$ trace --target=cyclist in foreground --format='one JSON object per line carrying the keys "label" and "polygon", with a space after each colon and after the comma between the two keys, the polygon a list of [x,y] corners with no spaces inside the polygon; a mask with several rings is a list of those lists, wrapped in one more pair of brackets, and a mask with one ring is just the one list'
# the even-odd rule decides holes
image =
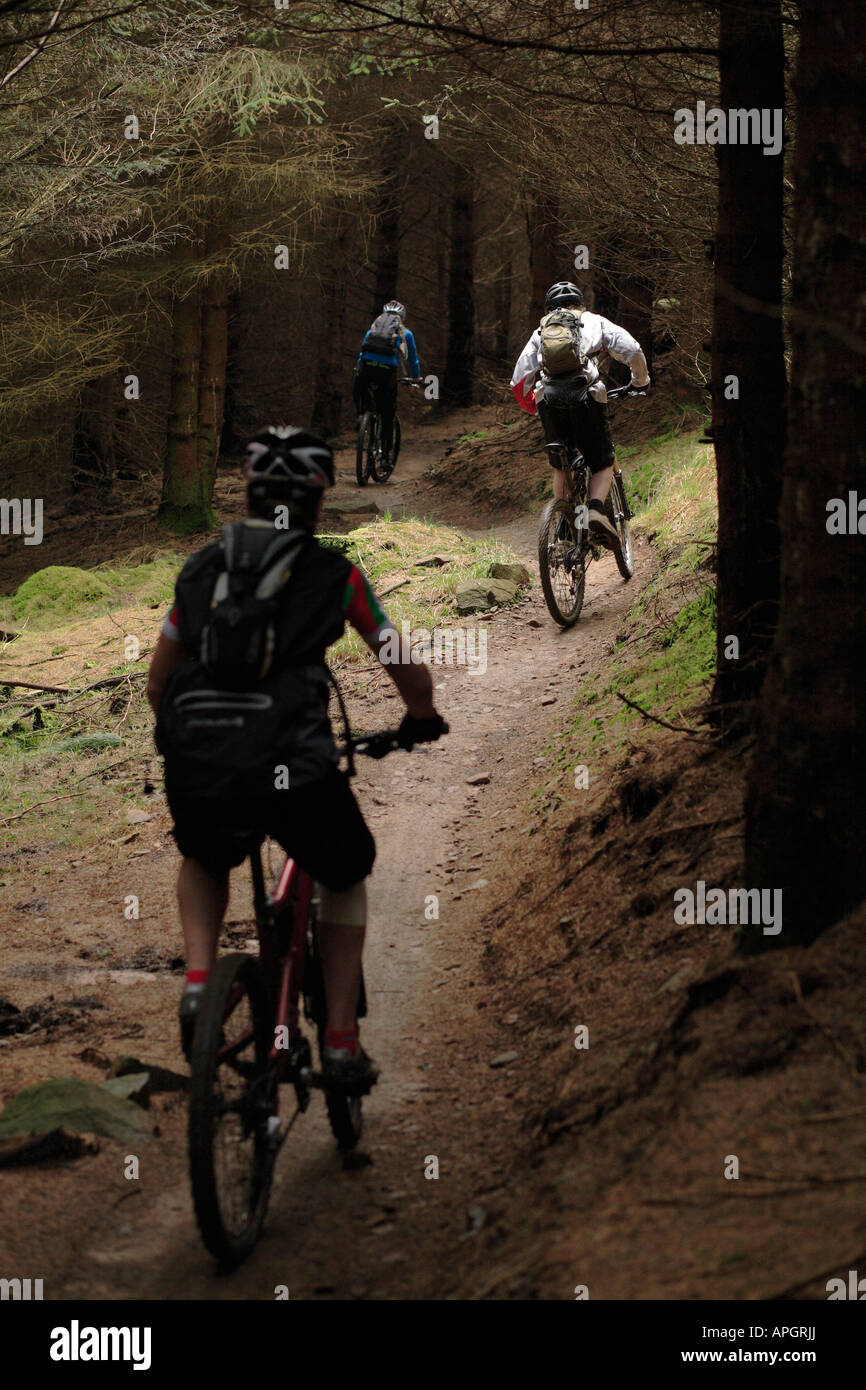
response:
{"label": "cyclist in foreground", "polygon": [[[605,406],[606,388],[600,377],[596,359],[604,351],[631,368],[631,386],[641,390],[650,384],[647,364],[639,343],[624,329],[601,316],[583,310],[584,295],[576,284],[566,281],[552,284],[545,297],[545,315],[525,346],[514,369],[510,387],[521,408],[531,415],[538,412],[548,444],[562,439],[565,426],[561,412],[545,403],[545,388],[553,378],[569,380],[568,426],[589,467],[591,475],[588,503],[590,536],[612,549],[617,539],[615,530],[603,511],[613,476],[615,453]],[[554,497],[565,498],[567,488],[566,476],[550,457],[554,468]]]}
{"label": "cyclist in foreground", "polygon": [[394,419],[396,411],[398,368],[402,363],[405,373],[414,378],[420,377],[420,365],[414,335],[405,325],[406,309],[399,301],[390,299],[365,335],[355,369],[353,396],[358,422],[367,407],[365,401],[371,395],[374,407],[382,418],[382,446],[386,459],[391,455]]}
{"label": "cyclist in foreground", "polygon": [[[402,747],[438,739],[446,726],[434,707],[429,667],[412,662],[367,580],[343,554],[321,547],[313,534],[325,491],[334,481],[333,455],[327,445],[307,431],[290,427],[264,428],[248,445],[245,466],[249,520],[225,526],[222,539],[190,556],[177,579],[174,605],[163,625],[149,668],[147,695],[157,717],[156,744],[164,757],[166,793],[182,862],[177,891],[187,959],[186,983],[180,1005],[181,1042],[188,1057],[198,1008],[215,957],[229,890],[229,874],[267,833],[319,884],[321,900],[319,934],[328,1016],[323,1062],[326,1085],[371,1087],[379,1072],[358,1042],[357,1010],[366,919],[366,878],[374,864],[375,844],[346,778],[341,772],[328,713],[327,647],[341,637],[347,619],[376,654],[388,651],[387,671],[405,702],[407,712],[400,727]],[[185,713],[184,697],[196,706],[196,718]]]}

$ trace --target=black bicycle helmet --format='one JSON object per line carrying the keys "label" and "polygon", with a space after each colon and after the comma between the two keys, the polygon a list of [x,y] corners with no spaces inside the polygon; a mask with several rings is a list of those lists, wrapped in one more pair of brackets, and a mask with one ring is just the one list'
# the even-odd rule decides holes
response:
{"label": "black bicycle helmet", "polygon": [[563,281],[554,283],[548,290],[545,297],[545,309],[550,310],[576,302],[581,305],[584,301],[584,296],[579,287],[572,282]]}
{"label": "black bicycle helmet", "polygon": [[307,525],[313,525],[322,491],[334,484],[333,454],[328,445],[316,435],[299,427],[287,426],[270,426],[259,431],[247,445],[244,469],[250,510],[257,516],[272,519],[276,506],[287,506],[293,519]]}

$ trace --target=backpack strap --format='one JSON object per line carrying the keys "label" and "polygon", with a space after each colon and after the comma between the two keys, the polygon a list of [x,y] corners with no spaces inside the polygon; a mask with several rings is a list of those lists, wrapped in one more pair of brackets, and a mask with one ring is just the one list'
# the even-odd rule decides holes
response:
{"label": "backpack strap", "polygon": [[258,576],[254,595],[259,598],[271,598],[289,577],[296,560],[310,539],[309,532],[298,530],[276,532],[271,522],[257,519],[226,524],[223,529],[221,545],[223,558],[223,567],[214,586],[211,605],[215,606],[231,593],[241,593],[249,585],[252,578]]}
{"label": "backpack strap", "polygon": [[309,537],[305,531],[299,535],[290,533],[284,538],[287,543],[280,545],[279,552],[275,557],[266,552],[260,567],[264,571],[255,591],[255,597],[262,599],[270,599],[287,582],[291,575],[295,563],[305,548]]}

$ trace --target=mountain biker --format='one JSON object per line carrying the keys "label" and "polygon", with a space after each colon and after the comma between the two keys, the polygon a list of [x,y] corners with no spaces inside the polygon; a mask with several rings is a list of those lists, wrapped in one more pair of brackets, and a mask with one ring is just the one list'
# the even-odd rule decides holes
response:
{"label": "mountain biker", "polygon": [[[510,385],[519,405],[530,414],[539,414],[548,444],[562,440],[564,428],[569,428],[590,469],[591,475],[588,504],[590,533],[593,538],[609,547],[615,544],[618,534],[602,509],[613,478],[615,453],[605,406],[607,395],[595,359],[603,350],[630,367],[632,387],[645,388],[649,383],[647,364],[639,343],[626,330],[603,317],[583,310],[584,296],[578,286],[568,281],[560,281],[550,286],[545,297],[545,315],[525,346],[517,362]],[[580,369],[588,389],[582,403],[567,407],[568,422],[563,419],[563,412],[545,403],[545,390],[550,380],[543,367],[541,352],[541,332],[550,313],[561,308],[579,311]],[[554,464],[554,497],[563,498],[567,495],[567,480],[563,471]]]}
{"label": "mountain biker", "polygon": [[374,406],[382,420],[382,446],[386,459],[390,455],[397,395],[398,366],[402,363],[405,374],[416,378],[420,376],[420,367],[414,335],[405,325],[406,309],[398,300],[389,300],[384,306],[382,312],[365,335],[355,368],[353,395],[359,425],[364,410],[369,387]]}
{"label": "mountain biker", "polygon": [[[181,1046],[189,1057],[197,1010],[216,955],[219,933],[228,898],[229,872],[269,833],[319,885],[321,904],[319,938],[328,1008],[322,1073],[330,1086],[372,1085],[379,1072],[358,1042],[357,1010],[366,914],[365,881],[375,858],[375,843],[339,763],[328,714],[327,647],[341,636],[347,619],[377,655],[388,641],[383,663],[407,707],[400,729],[402,747],[438,739],[446,726],[434,707],[429,667],[411,662],[409,653],[388,640],[395,631],[364,575],[345,555],[321,546],[313,534],[325,491],[334,481],[333,455],[327,445],[307,431],[290,427],[270,427],[256,434],[248,446],[244,465],[249,520],[225,528],[223,539],[191,555],[177,578],[174,606],[165,620],[149,668],[147,694],[157,719],[157,746],[165,756],[166,792],[182,861],[177,890],[187,961],[186,983],[180,1005]],[[171,742],[171,717],[180,693],[209,681],[203,664],[208,621],[225,575],[227,545],[271,545],[287,508],[290,528],[284,533],[297,544],[291,567],[276,590],[272,674],[283,734],[278,748],[266,739],[267,777],[254,778],[255,793],[237,794],[227,770],[231,757],[216,758],[207,743],[202,756],[203,786],[185,786]],[[288,788],[277,791],[273,777],[274,764],[286,764]],[[210,689],[204,695],[218,702],[221,694]]]}

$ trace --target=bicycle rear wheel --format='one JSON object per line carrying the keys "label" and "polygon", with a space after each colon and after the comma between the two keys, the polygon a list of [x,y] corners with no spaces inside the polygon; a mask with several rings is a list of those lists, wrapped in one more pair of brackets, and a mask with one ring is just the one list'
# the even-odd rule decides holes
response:
{"label": "bicycle rear wheel", "polygon": [[629,523],[630,514],[625,496],[624,485],[621,474],[615,474],[605,503],[605,513],[617,532],[618,542],[614,547],[613,552],[621,575],[626,582],[632,577],[634,570],[633,549]]}
{"label": "bicycle rear wheel", "polygon": [[359,486],[363,486],[367,483],[370,473],[374,432],[374,418],[373,413],[368,411],[363,416],[359,427],[356,448],[356,478]]}
{"label": "bicycle rear wheel", "polygon": [[267,1061],[272,1037],[271,1012],[259,962],[254,957],[239,954],[222,957],[211,974],[198,1016],[192,1048],[189,1111],[189,1169],[196,1217],[205,1246],[224,1269],[234,1267],[251,1251],[259,1237],[266,1213],[277,1146],[274,1120],[278,1115],[276,1075]]}
{"label": "bicycle rear wheel", "polygon": [[583,529],[577,526],[573,505],[564,499],[553,499],[547,503],[540,520],[538,538],[538,554],[541,585],[547,607],[553,619],[565,629],[577,622],[583,605],[585,589],[586,537]]}

